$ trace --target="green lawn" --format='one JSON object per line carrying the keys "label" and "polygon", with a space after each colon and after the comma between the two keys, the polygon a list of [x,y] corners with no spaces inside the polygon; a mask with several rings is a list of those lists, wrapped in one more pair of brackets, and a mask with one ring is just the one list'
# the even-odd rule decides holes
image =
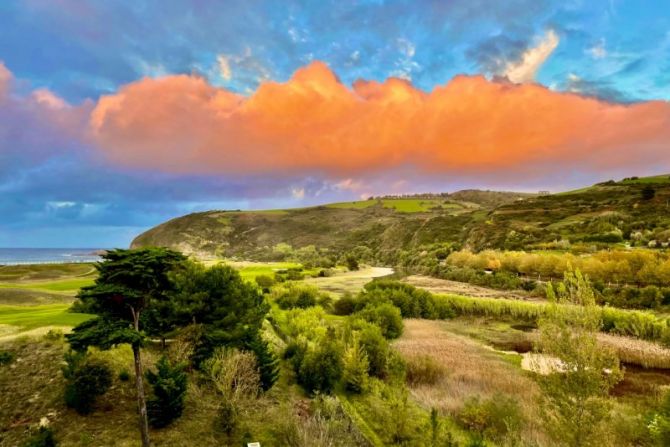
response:
{"label": "green lawn", "polygon": [[[410,213],[427,212],[436,207],[442,207],[450,209],[457,209],[462,207],[457,204],[453,203],[444,204],[441,200],[425,199],[381,199],[382,207],[393,209],[398,212]],[[335,203],[326,206],[330,208],[351,209],[364,209],[378,204],[380,200],[371,200]]]}
{"label": "green lawn", "polygon": [[72,313],[68,312],[70,304],[48,304],[50,305],[26,306],[10,306],[4,305],[0,306],[0,324],[10,325],[19,327],[23,330],[27,330],[47,326],[75,326],[82,322],[91,318],[93,316],[86,314]]}
{"label": "green lawn", "polygon": [[53,280],[66,279],[76,277],[93,277],[96,275],[95,270],[92,264],[74,263],[76,264],[45,264],[23,265],[14,265],[0,266],[0,282],[17,282],[24,281]]}
{"label": "green lawn", "polygon": [[630,179],[621,181],[620,183],[625,184],[665,184],[670,183],[670,175],[666,174],[662,175],[646,177],[642,177],[635,179]]}
{"label": "green lawn", "polygon": [[257,276],[264,275],[274,277],[275,272],[292,268],[298,268],[302,266],[297,263],[286,262],[266,263],[241,263],[229,262],[228,264],[237,269],[244,280],[253,281]]}
{"label": "green lawn", "polygon": [[12,282],[0,282],[0,289],[21,289],[40,290],[52,292],[71,292],[76,293],[81,288],[87,286],[92,285],[95,280],[91,277],[85,277],[83,278],[77,278],[49,281],[36,281]]}
{"label": "green lawn", "polygon": [[367,200],[363,201],[344,202],[334,203],[326,205],[328,208],[349,209],[362,209],[370,207],[377,204],[377,200]]}

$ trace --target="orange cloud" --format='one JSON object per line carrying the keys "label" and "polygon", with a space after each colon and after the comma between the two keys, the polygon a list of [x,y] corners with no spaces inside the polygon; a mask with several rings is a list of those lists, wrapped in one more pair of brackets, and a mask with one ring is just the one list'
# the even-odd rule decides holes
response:
{"label": "orange cloud", "polygon": [[12,74],[6,67],[2,61],[0,61],[0,99],[2,99],[7,93],[10,87],[10,83],[12,80]]}
{"label": "orange cloud", "polygon": [[427,93],[415,88],[407,81],[391,78],[384,82],[358,81],[350,88],[342,84],[325,64],[316,62],[298,70],[287,83],[265,82],[250,97],[244,97],[210,85],[203,78],[183,75],[152,79],[146,78],[123,87],[115,94],[101,98],[91,116],[92,134],[110,160],[123,165],[182,173],[257,173],[287,171],[296,172],[315,171],[336,175],[411,166],[426,172],[487,172],[533,166],[555,168],[557,164],[585,169],[669,165],[670,104],[662,100],[629,105],[613,104],[571,93],[558,93],[536,84],[517,85],[476,76],[459,76]]}

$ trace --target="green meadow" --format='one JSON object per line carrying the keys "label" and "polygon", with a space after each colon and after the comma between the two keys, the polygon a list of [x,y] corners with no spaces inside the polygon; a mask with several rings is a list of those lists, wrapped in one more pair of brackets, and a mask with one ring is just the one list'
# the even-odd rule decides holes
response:
{"label": "green meadow", "polygon": [[345,209],[363,209],[371,207],[380,203],[385,208],[394,210],[403,213],[411,213],[428,212],[436,208],[453,209],[459,209],[463,207],[454,203],[445,203],[441,200],[429,199],[375,199],[371,200],[348,202],[343,202],[326,205],[330,208]]}
{"label": "green meadow", "polygon": [[6,325],[19,327],[21,331],[34,329],[47,326],[61,326],[72,327],[90,318],[90,315],[69,312],[70,304],[49,304],[47,305],[21,306],[0,305],[0,325]]}

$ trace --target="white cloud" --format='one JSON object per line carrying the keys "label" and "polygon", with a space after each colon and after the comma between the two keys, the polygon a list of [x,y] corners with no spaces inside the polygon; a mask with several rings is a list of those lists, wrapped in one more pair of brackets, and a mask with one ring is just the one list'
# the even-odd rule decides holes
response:
{"label": "white cloud", "polygon": [[210,75],[217,75],[229,82],[234,75],[237,79],[241,78],[243,79],[251,77],[256,81],[260,82],[271,78],[273,73],[254,55],[250,47],[245,47],[244,51],[240,54],[220,54],[217,56],[216,63],[213,68],[209,71]]}
{"label": "white cloud", "polygon": [[416,46],[410,40],[403,38],[399,38],[396,42],[397,48],[401,55],[401,56],[394,64],[396,68],[390,72],[390,76],[404,79],[412,81],[412,73],[421,69],[421,67],[413,58],[416,53]]}
{"label": "white cloud", "polygon": [[302,200],[305,196],[305,190],[302,186],[301,188],[292,188],[291,190],[291,194],[294,199]]}
{"label": "white cloud", "polygon": [[598,43],[585,51],[595,59],[601,59],[605,58],[608,54],[605,46],[605,40],[601,38]]}
{"label": "white cloud", "polygon": [[35,101],[39,104],[51,109],[65,109],[68,105],[63,99],[57,96],[53,93],[47,89],[39,89],[32,92],[32,96]]}
{"label": "white cloud", "polygon": [[77,205],[77,203],[76,202],[68,201],[51,201],[47,202],[47,207],[53,209],[58,209],[71,208]]}
{"label": "white cloud", "polygon": [[511,81],[515,83],[523,83],[534,82],[536,73],[542,65],[557,47],[560,40],[557,34],[552,30],[548,30],[536,46],[528,49],[523,53],[520,60],[508,63],[503,74]]}
{"label": "white cloud", "polygon": [[343,190],[347,190],[355,192],[360,190],[366,187],[361,181],[352,179],[353,178],[348,178],[338,182],[334,185],[336,189]]}
{"label": "white cloud", "polygon": [[415,45],[409,40],[405,38],[398,38],[397,41],[397,45],[400,52],[407,57],[411,58],[415,55],[416,49]]}
{"label": "white cloud", "polygon": [[230,65],[230,61],[228,57],[224,55],[219,55],[217,58],[218,67],[219,69],[219,73],[223,79],[229,81],[232,77],[232,70]]}

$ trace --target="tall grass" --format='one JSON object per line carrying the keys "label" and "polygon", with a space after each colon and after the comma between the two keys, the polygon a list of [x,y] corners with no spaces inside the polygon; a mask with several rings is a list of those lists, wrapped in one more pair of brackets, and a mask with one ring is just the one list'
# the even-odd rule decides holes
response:
{"label": "tall grass", "polygon": [[[535,323],[546,314],[549,304],[508,299],[492,298],[477,298],[455,295],[436,295],[435,299],[451,307],[457,315],[500,317],[509,317]],[[652,341],[666,341],[670,336],[670,327],[668,318],[660,317],[649,312],[633,310],[628,310],[604,306],[599,306],[603,332],[629,336]],[[570,305],[560,305],[561,312],[577,317],[582,310],[580,306]]]}

